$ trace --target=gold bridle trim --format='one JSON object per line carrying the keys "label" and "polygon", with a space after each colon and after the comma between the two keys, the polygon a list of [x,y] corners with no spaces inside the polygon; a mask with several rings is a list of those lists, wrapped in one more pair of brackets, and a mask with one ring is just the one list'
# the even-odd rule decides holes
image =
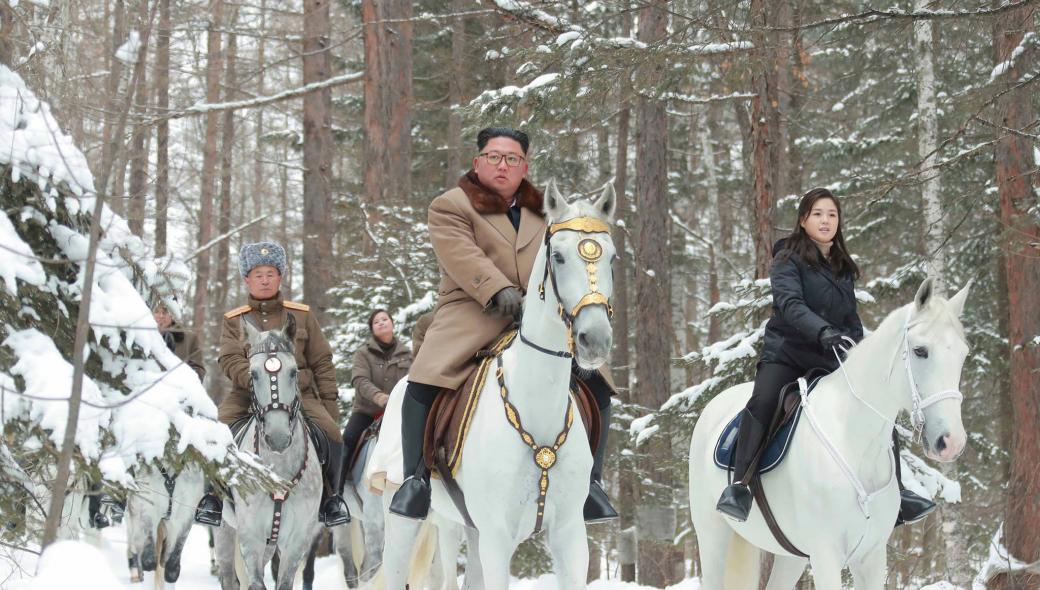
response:
{"label": "gold bridle trim", "polygon": [[595,233],[599,232],[611,234],[611,228],[606,222],[590,217],[577,217],[569,220],[558,223],[551,224],[548,228],[549,235],[555,234],[559,231],[567,230],[588,233]]}

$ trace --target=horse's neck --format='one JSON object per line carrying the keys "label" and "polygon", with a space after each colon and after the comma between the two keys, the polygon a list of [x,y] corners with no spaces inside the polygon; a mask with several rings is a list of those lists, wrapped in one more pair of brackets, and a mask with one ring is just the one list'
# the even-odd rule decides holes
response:
{"label": "horse's neck", "polygon": [[[890,361],[902,344],[901,334],[894,322],[888,322],[876,332],[862,341],[844,364],[844,371],[840,368],[821,380],[811,397],[811,405],[822,427],[845,458],[853,465],[870,463],[876,466],[886,464],[891,447],[891,432],[893,423],[904,404],[906,385],[900,366],[890,366]],[[880,470],[882,474],[887,473],[887,467]],[[868,476],[871,469],[865,466]]]}
{"label": "horse's neck", "polygon": [[[510,400],[519,412],[525,428],[537,437],[556,437],[563,425],[562,418],[569,402],[568,394],[571,370],[571,359],[546,354],[522,342],[518,336],[504,353],[503,360]],[[543,247],[534,263],[528,287],[520,330],[524,337],[543,348],[555,351],[569,351],[567,330],[558,312],[558,303],[550,283],[545,285],[545,300],[540,299],[539,290],[545,263],[545,253]],[[552,442],[539,438],[541,445]]]}

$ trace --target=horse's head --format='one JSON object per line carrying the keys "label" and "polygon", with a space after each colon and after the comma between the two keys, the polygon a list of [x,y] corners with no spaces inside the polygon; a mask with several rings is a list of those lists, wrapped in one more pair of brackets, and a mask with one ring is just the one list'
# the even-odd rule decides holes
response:
{"label": "horse's head", "polygon": [[296,325],[293,315],[288,312],[283,330],[262,331],[248,318],[244,320],[249,348],[250,375],[252,394],[252,412],[256,418],[265,442],[274,452],[282,453],[291,445],[293,422],[299,414],[300,402],[297,378],[298,372],[293,347]]}
{"label": "horse's head", "polygon": [[579,366],[588,370],[596,369],[607,361],[612,344],[612,330],[610,326],[612,286],[612,264],[617,255],[610,233],[616,202],[613,186],[608,183],[596,198],[567,201],[559,192],[554,182],[550,182],[545,193],[545,212],[548,224],[545,247],[547,281],[543,280],[542,289],[552,289],[560,305],[560,316],[569,327],[572,340],[572,351]]}
{"label": "horse's head", "polygon": [[[960,319],[970,287],[970,283],[948,300],[936,291],[934,281],[928,278],[920,286],[913,303],[909,305],[902,340],[895,354],[901,354],[907,374],[909,394],[908,406],[915,428],[922,429],[925,454],[929,457],[944,462],[954,461],[962,452],[966,443],[966,435],[961,416],[960,374],[969,349]],[[890,373],[898,370],[893,366]]]}

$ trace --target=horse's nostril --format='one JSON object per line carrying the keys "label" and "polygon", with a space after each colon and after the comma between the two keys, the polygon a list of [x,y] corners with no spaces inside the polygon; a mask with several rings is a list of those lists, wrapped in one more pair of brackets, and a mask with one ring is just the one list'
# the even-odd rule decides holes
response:
{"label": "horse's nostril", "polygon": [[589,344],[589,341],[588,336],[584,333],[580,333],[578,336],[578,341],[582,346],[586,346],[586,348]]}
{"label": "horse's nostril", "polygon": [[935,445],[938,451],[943,452],[947,447],[946,440],[947,436],[940,436],[937,440]]}

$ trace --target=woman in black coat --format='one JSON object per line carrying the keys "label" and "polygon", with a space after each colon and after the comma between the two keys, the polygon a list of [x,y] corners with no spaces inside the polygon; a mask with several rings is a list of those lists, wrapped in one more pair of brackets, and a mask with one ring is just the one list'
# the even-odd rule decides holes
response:
{"label": "woman in black coat", "polygon": [[[764,348],[758,363],[752,395],[742,414],[735,451],[734,477],[739,479],[725,489],[717,505],[719,511],[739,521],[747,520],[752,498],[748,484],[757,469],[756,458],[777,407],[781,388],[816,368],[832,372],[838,368],[837,353],[863,339],[863,327],[857,312],[854,285],[860,271],[847,250],[841,230],[841,211],[838,199],[826,188],[814,188],[804,195],[799,205],[798,223],[789,237],[776,243],[770,274],[774,313],[766,325]],[[919,520],[935,509],[935,504],[902,488],[902,501],[897,524]],[[898,441],[894,434],[893,441],[898,476]]]}

